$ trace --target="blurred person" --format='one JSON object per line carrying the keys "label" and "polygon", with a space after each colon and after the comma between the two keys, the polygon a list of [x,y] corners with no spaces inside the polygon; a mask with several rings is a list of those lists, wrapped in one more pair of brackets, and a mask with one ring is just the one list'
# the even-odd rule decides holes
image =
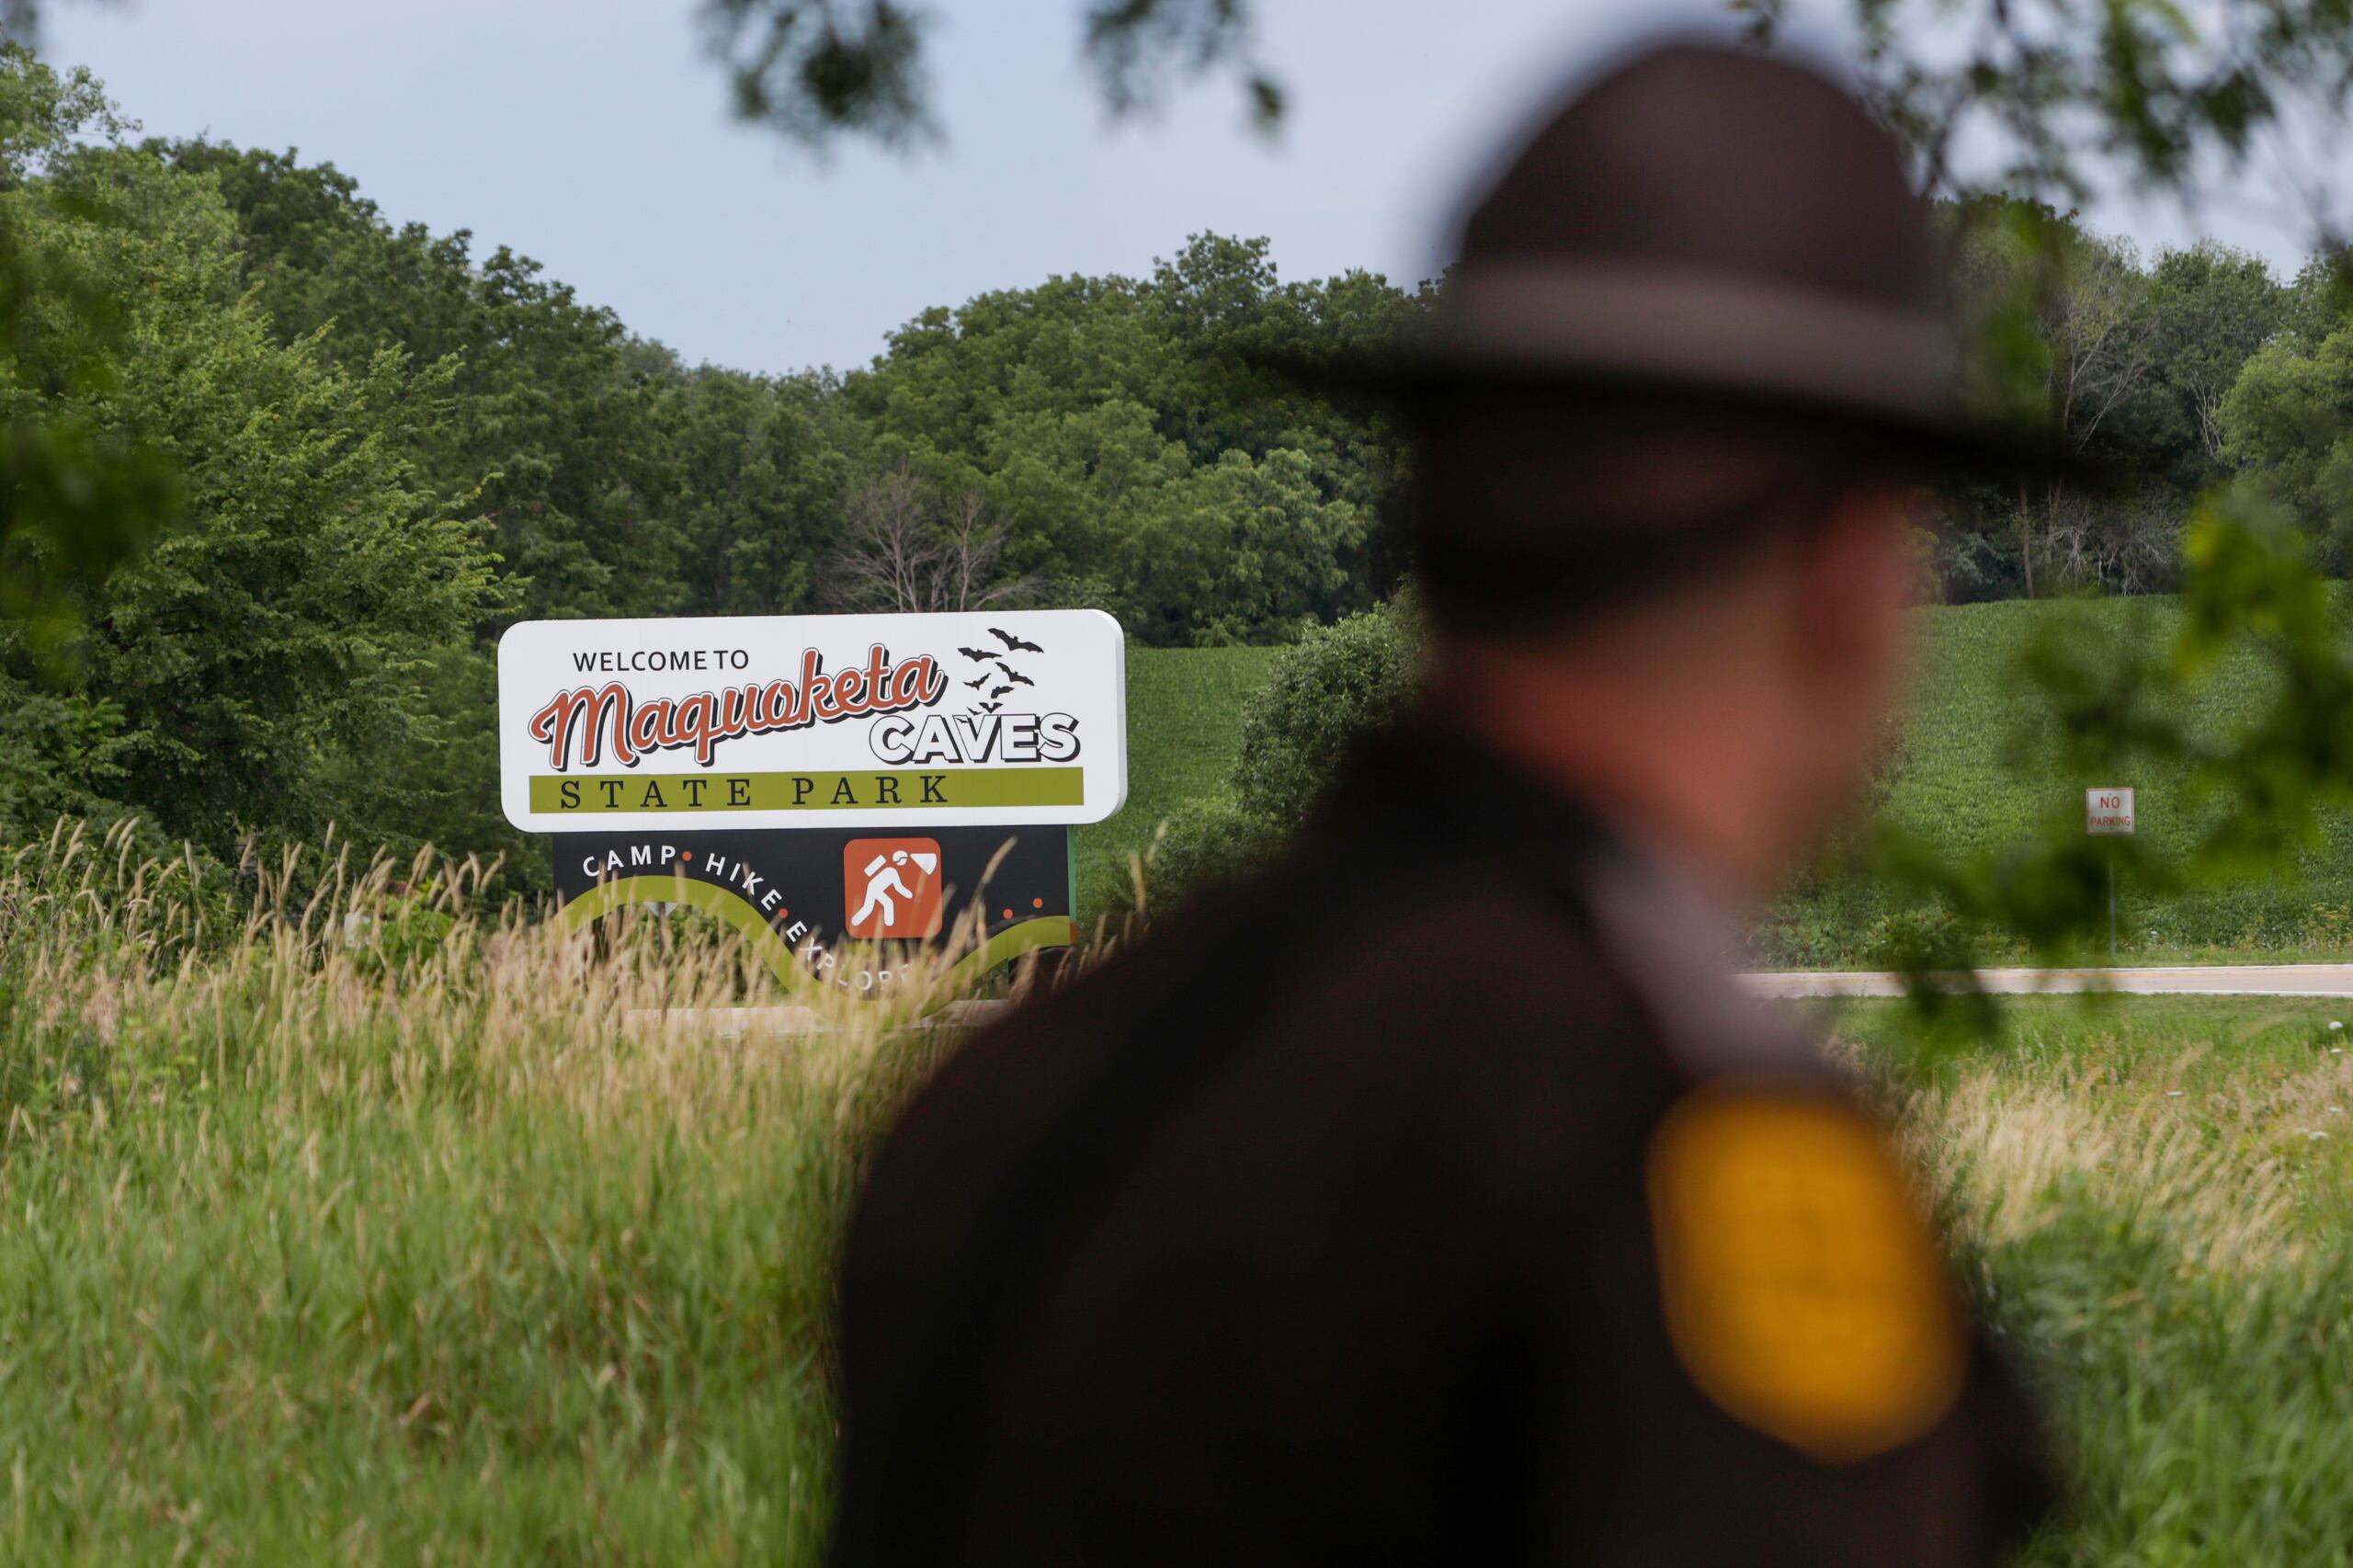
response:
{"label": "blurred person", "polygon": [[1843,816],[1875,758],[1904,662],[1917,485],[1984,445],[1958,410],[1938,249],[1893,144],[1838,85],[1802,65],[1700,43],[1673,43],[1619,62],[1544,121],[1472,210],[1430,335],[1378,374],[1417,433],[1417,540],[1435,667],[1418,711],[1365,752],[1280,861],[1194,902],[1129,951],[967,1043],[916,1098],[877,1157],[847,1236],[838,1319],[844,1421],[835,1565],[1254,1563],[1971,1564],[1995,1562],[2043,1517],[2052,1493],[2036,1418],[1947,1278],[1936,1239],[1883,1133],[1791,1018],[1733,984],[1739,923]]}

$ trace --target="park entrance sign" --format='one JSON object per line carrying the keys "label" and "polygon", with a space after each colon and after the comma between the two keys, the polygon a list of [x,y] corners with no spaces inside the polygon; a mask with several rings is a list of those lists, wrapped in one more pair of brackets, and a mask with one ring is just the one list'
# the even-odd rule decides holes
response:
{"label": "park entrance sign", "polygon": [[523,622],[504,634],[498,654],[503,809],[515,826],[535,832],[791,827],[890,822],[907,827],[1073,824],[1097,822],[1118,811],[1126,790],[1123,640],[1116,621],[1095,610],[993,613]]}
{"label": "park entrance sign", "polygon": [[1017,954],[1075,940],[1069,828],[1117,812],[1126,793],[1124,641],[1116,621],[1094,610],[526,622],[510,629],[498,648],[502,804],[517,827],[551,835],[564,920],[578,926],[629,903],[696,906],[734,926],[789,985],[812,980],[870,994],[889,986],[892,945],[963,938],[951,977],[973,978]]}

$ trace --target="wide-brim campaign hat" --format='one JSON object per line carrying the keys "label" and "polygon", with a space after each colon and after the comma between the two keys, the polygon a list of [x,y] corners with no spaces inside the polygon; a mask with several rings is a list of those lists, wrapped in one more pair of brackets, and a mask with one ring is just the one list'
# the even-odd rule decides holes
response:
{"label": "wide-brim campaign hat", "polygon": [[1461,222],[1458,249],[1424,327],[1387,351],[1287,364],[1289,372],[1330,389],[1365,391],[1421,412],[1472,393],[1651,391],[1851,424],[1939,457],[2047,466],[2058,454],[2039,431],[1985,419],[1969,407],[1948,286],[1945,247],[1891,134],[1825,70],[1726,43],[1676,39],[1632,52],[1573,93],[1527,138]]}

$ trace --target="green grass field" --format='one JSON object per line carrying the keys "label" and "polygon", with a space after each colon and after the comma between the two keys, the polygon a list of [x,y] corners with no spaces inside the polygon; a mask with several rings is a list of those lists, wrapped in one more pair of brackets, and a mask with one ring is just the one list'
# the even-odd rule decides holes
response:
{"label": "green grass field", "polygon": [[[1918,679],[1885,812],[1892,821],[1959,852],[1997,849],[2052,816],[2080,829],[2086,787],[2129,784],[2137,790],[2138,831],[2148,846],[2167,858],[2182,852],[2217,808],[2194,796],[2181,769],[2148,762],[2126,767],[2119,778],[2076,778],[2050,764],[2018,701],[2019,655],[2032,636],[2055,625],[2081,627],[2084,639],[2139,640],[2159,646],[2174,633],[2177,613],[2168,599],[2065,605],[2013,602],[1925,610]],[[2164,951],[2234,949],[2343,947],[2353,921],[2353,819],[2339,813],[2325,822],[2323,840],[2301,857],[2296,874],[2195,889],[2157,902],[2125,897],[2130,940],[2142,949]],[[2191,721],[2205,733],[2217,735],[2254,718],[2266,694],[2262,673],[2249,657],[2225,663],[2199,694]]]}
{"label": "green grass field", "polygon": [[[644,1010],[772,999],[765,975],[663,922],[624,930],[606,957],[546,927],[389,900],[390,870],[283,908],[266,886],[250,915],[88,844],[0,861],[0,1541],[7,1563],[814,1563],[832,1477],[827,1316],[835,1243],[864,1151],[949,1034],[904,1030],[877,1004],[829,1004],[829,1033],[766,1040],[655,1028]],[[2058,1415],[2076,1507],[2025,1560],[2037,1566],[2338,1562],[2353,1554],[2353,1082],[2340,1004],[2135,999],[2014,1003],[1992,1039],[1926,1033],[1897,1004],[1850,1004],[1828,1017],[1856,1065],[1875,1078],[1954,1231],[1962,1278]]]}
{"label": "green grass field", "polygon": [[[2216,808],[2197,799],[2179,767],[2145,764],[2123,767],[2120,777],[2079,778],[2049,761],[2049,744],[2032,729],[2032,706],[2019,702],[2018,660],[2032,637],[2055,626],[2080,625],[2083,640],[2111,642],[2135,638],[2158,646],[2172,633],[2176,612],[2170,601],[2154,599],[2070,604],[2013,602],[1925,609],[1916,683],[1881,807],[1887,819],[1957,853],[2001,848],[2048,818],[2080,826],[2085,787],[2125,783],[2137,789],[2140,834],[2160,856],[2178,855]],[[1131,853],[1146,847],[1157,824],[1188,801],[1222,795],[1236,744],[1240,707],[1263,681],[1278,649],[1138,650],[1130,653],[1131,797],[1120,814],[1077,834],[1079,884],[1087,918],[1102,912]],[[2336,814],[2291,875],[2254,877],[2155,898],[2123,888],[2125,945],[2145,958],[2336,956],[2353,947],[2353,817]],[[1872,933],[1901,905],[1883,890],[1843,876],[1816,883],[1783,903],[1761,949],[1764,960],[1808,967],[1872,964]],[[2212,734],[2252,718],[2264,693],[2260,670],[2244,657],[2222,666],[2198,697],[2194,722]]]}
{"label": "green grass field", "polygon": [[1862,1066],[1884,1075],[1910,1141],[1955,1228],[1964,1275],[1992,1324],[2040,1388],[2059,1426],[2074,1498],[2069,1516],[2022,1559],[2034,1566],[2340,1562],[2353,1556],[2353,1360],[2344,1303],[2353,1287],[2353,1071],[2343,1045],[2353,1013],[2343,1002],[2132,999],[2016,1002],[1994,1040],[1960,1041],[1923,1035],[1901,1004],[1851,1004],[1835,1021]]}
{"label": "green grass field", "polygon": [[1124,884],[1129,856],[1147,850],[1158,825],[1188,801],[1223,796],[1237,744],[1241,707],[1265,680],[1278,648],[1239,647],[1199,650],[1132,648],[1128,651],[1129,796],[1121,811],[1104,823],[1079,829],[1074,835],[1077,881],[1086,922],[1104,912],[1099,890]]}

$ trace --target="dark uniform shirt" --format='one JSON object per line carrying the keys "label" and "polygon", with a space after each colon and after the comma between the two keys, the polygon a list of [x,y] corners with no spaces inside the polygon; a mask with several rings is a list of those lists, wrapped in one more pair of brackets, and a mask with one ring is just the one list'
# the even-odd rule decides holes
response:
{"label": "dark uniform shirt", "polygon": [[1709,915],[1674,881],[1551,790],[1462,743],[1408,733],[1372,751],[1280,863],[1195,903],[1127,953],[968,1042],[917,1097],[877,1158],[851,1225],[841,1283],[842,1474],[835,1564],[1257,1563],[1958,1564],[1991,1562],[2040,1516],[2049,1496],[2033,1419],[1981,1336],[1964,1323],[1931,1257],[1925,1292],[1909,1282],[1903,1224],[1873,1183],[1877,1147],[1834,1075],[1783,1017],[1735,991]]}

